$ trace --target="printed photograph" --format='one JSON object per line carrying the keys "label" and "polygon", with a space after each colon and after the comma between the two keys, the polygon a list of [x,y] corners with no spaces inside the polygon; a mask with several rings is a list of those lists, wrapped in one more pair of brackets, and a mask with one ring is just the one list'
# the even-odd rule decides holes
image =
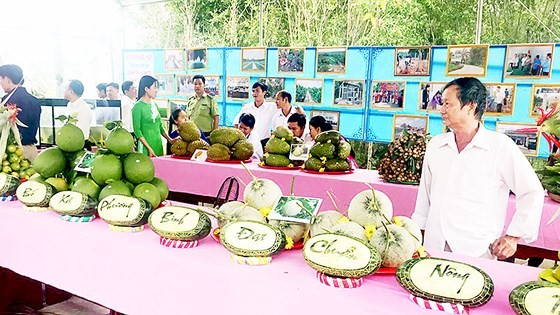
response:
{"label": "printed photograph", "polygon": [[485,76],[487,67],[489,45],[457,45],[448,47],[447,68],[447,76]]}
{"label": "printed photograph", "polygon": [[291,196],[282,196],[275,205],[268,217],[269,219],[278,220],[290,221],[310,224],[312,217],[318,213],[322,200],[318,198]]}
{"label": "printed photograph", "polygon": [[257,81],[267,86],[269,88],[268,89],[265,94],[265,100],[274,102],[275,100],[276,94],[280,91],[284,89],[284,78],[274,77],[260,77]]}
{"label": "printed photograph", "polygon": [[364,80],[334,80],[334,105],[343,106],[351,106],[360,107],[363,105],[364,91]]}
{"label": "printed photograph", "polygon": [[420,84],[419,101],[418,110],[427,111],[440,111],[442,104],[442,95],[443,89],[447,83],[445,82],[426,82]]}
{"label": "printed photograph", "polygon": [[305,48],[278,48],[278,72],[303,72]]}
{"label": "printed photograph", "polygon": [[248,99],[250,92],[250,77],[227,77],[226,87],[227,91],[227,98],[234,99]]}
{"label": "printed photograph", "polygon": [[155,74],[154,76],[158,81],[158,95],[170,95],[174,94],[175,90],[174,91],[175,82],[174,75],[172,74]]}
{"label": "printed photograph", "polygon": [[407,84],[404,82],[372,82],[372,96],[371,107],[381,109],[403,109],[404,105],[405,85]]}
{"label": "printed photograph", "polygon": [[422,134],[426,134],[428,125],[428,117],[424,116],[404,115],[395,115],[393,123],[393,135],[392,139],[398,139],[402,133],[405,130]]}
{"label": "printed photograph", "polygon": [[300,144],[292,143],[290,149],[289,159],[293,161],[306,161],[309,157],[309,153],[310,145],[304,144]]}
{"label": "printed photograph", "polygon": [[513,115],[514,104],[515,84],[501,83],[484,83],[487,89],[488,93],[488,101],[485,110],[484,114],[492,115],[509,116]]}
{"label": "printed photograph", "polygon": [[166,99],[154,99],[153,101],[157,106],[159,112],[162,119],[166,119],[169,118],[168,105],[168,100]]}
{"label": "printed photograph", "polygon": [[181,49],[165,49],[164,52],[164,56],[165,70],[175,71],[178,70],[184,70],[184,51],[181,47]]}
{"label": "printed photograph", "polygon": [[169,100],[168,107],[169,105],[169,109],[168,112],[172,113],[175,109],[179,108],[183,110],[187,113],[188,113],[188,101],[184,100]]}
{"label": "printed photograph", "polygon": [[296,103],[316,105],[320,105],[322,101],[323,85],[323,79],[301,79],[297,78],[295,82],[296,86],[295,101]]}
{"label": "printed photograph", "polygon": [[344,74],[346,71],[346,61],[347,47],[317,47],[317,67],[316,72],[326,74],[330,73],[337,74]]}
{"label": "printed photograph", "polygon": [[180,96],[190,96],[194,95],[194,84],[192,80],[192,76],[190,75],[182,74],[178,74],[174,77],[176,77],[176,94]]}
{"label": "printed photograph", "polygon": [[187,49],[186,54],[187,52],[187,69],[190,70],[202,70],[207,68],[207,48],[194,48],[192,49]]}
{"label": "printed photograph", "polygon": [[206,81],[205,88],[205,92],[211,96],[218,98],[220,95],[220,77],[218,76],[205,76]]}
{"label": "printed photograph", "polygon": [[310,114],[310,118],[312,118],[316,116],[320,116],[324,117],[327,122],[333,127],[333,130],[339,130],[340,112],[338,111],[317,110],[312,110]]}
{"label": "printed photograph", "polygon": [[531,107],[531,116],[537,117],[541,117],[541,110],[546,113],[553,109],[555,105],[559,103],[560,99],[560,85],[554,85],[533,85],[532,92]]}
{"label": "printed photograph", "polygon": [[260,72],[266,70],[266,47],[257,47],[255,48],[242,48],[242,71],[253,72]]}
{"label": "printed photograph", "polygon": [[505,134],[511,138],[515,142],[519,148],[525,155],[530,156],[535,156],[538,154],[539,134],[536,124],[508,123],[500,122],[496,122],[496,131]]}
{"label": "printed photograph", "polygon": [[511,44],[507,46],[506,61],[504,68],[505,77],[514,78],[546,78],[550,77],[552,68],[552,60],[554,49],[554,44]]}
{"label": "printed photograph", "polygon": [[415,47],[397,47],[396,50],[395,69],[394,76],[429,76],[430,70],[431,47],[427,46],[419,46]]}

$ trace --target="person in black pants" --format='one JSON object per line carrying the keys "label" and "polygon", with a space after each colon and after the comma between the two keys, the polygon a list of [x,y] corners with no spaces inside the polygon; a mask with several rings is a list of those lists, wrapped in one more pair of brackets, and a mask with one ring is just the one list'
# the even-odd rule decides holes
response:
{"label": "person in black pants", "polygon": [[38,154],[36,146],[37,140],[36,136],[38,131],[41,111],[39,101],[22,86],[24,79],[22,70],[19,66],[11,64],[0,66],[0,85],[6,94],[2,98],[2,103],[7,99],[6,105],[15,105],[20,111],[16,118],[28,127],[17,126],[20,134],[24,153],[24,157],[32,162]]}

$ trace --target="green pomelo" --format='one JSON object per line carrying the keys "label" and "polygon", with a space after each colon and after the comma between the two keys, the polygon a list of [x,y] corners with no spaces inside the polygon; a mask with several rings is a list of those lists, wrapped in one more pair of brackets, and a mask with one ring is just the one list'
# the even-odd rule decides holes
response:
{"label": "green pomelo", "polygon": [[142,183],[138,185],[137,185],[135,189],[134,188],[133,196],[141,198],[147,201],[152,205],[153,209],[157,208],[161,202],[161,196],[159,190],[153,184],[147,183]]}
{"label": "green pomelo", "polygon": [[51,177],[51,178],[46,179],[45,182],[51,185],[59,192],[68,190],[68,186],[64,179],[62,178]]}
{"label": "green pomelo", "polygon": [[73,124],[67,123],[56,133],[55,142],[58,147],[62,150],[66,152],[75,152],[83,149],[85,142],[84,134],[80,128]]}
{"label": "green pomelo", "polygon": [[45,178],[44,178],[38,173],[36,173],[34,174],[29,177],[30,182],[31,181],[36,181],[41,183],[45,183]]}
{"label": "green pomelo", "polygon": [[150,183],[156,187],[160,193],[161,201],[166,200],[168,196],[169,192],[169,190],[168,186],[165,181],[157,177],[154,177],[152,181]]}
{"label": "green pomelo", "polygon": [[154,164],[148,156],[141,153],[131,153],[125,158],[124,165],[124,172],[127,180],[136,185],[146,182],[150,182],[154,179],[155,169]]}
{"label": "green pomelo", "polygon": [[108,180],[121,180],[123,171],[122,165],[120,159],[116,156],[112,154],[105,154],[96,156],[92,164],[91,169],[91,175],[97,184],[101,185],[105,185]]}
{"label": "green pomelo", "polygon": [[52,177],[57,174],[63,172],[66,166],[66,159],[64,154],[62,150],[57,147],[53,147],[45,150],[40,153],[36,158],[33,163],[33,168],[44,178],[48,178]]}
{"label": "green pomelo", "polygon": [[99,194],[99,200],[101,200],[108,196],[113,195],[119,195],[130,196],[132,195],[132,191],[130,187],[125,183],[123,181],[117,180],[116,181],[112,181],[109,183],[103,188]]}
{"label": "green pomelo", "polygon": [[72,191],[80,192],[86,194],[92,198],[98,201],[98,197],[100,193],[101,188],[99,187],[95,181],[89,178],[81,178],[74,182],[74,183],[72,187]]}
{"label": "green pomelo", "polygon": [[111,131],[107,137],[106,142],[106,148],[116,155],[124,155],[132,152],[134,147],[134,140],[132,136],[126,129],[122,128],[116,128]]}

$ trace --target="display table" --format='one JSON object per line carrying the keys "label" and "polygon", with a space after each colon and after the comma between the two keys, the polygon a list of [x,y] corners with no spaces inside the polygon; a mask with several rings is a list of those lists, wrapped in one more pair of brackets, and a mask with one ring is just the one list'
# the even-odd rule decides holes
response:
{"label": "display table", "polygon": [[[253,162],[246,165],[256,176],[273,180],[281,187],[284,194],[289,195],[292,176],[296,176],[294,194],[298,196],[316,197],[324,199],[320,210],[329,210],[334,208],[325,191],[332,190],[338,199],[337,204],[341,211],[346,209],[354,195],[368,188],[364,183],[370,183],[377,189],[387,194],[393,202],[394,215],[411,216],[415,208],[418,186],[395,184],[385,182],[379,178],[377,171],[358,169],[351,174],[337,175],[312,174],[297,170],[282,170],[264,169]],[[204,196],[215,196],[224,180],[230,176],[238,177],[247,183],[251,180],[250,176],[240,164],[224,164],[175,159],[168,156],[153,159],[156,171],[156,175],[167,182],[171,191],[180,192]],[[546,224],[560,206],[560,204],[544,196],[545,202],[538,239],[529,246],[555,251],[560,250],[560,219],[547,226]],[[515,210],[515,196],[511,195],[509,202],[506,227],[510,222]],[[243,184],[241,190],[239,200],[242,200]]]}
{"label": "display table", "polygon": [[[129,314],[194,314],[198,313],[219,314],[284,314],[292,312],[300,314],[445,314],[423,310],[408,299],[409,294],[399,286],[393,275],[373,275],[366,278],[362,287],[355,289],[338,289],[325,286],[316,280],[315,271],[304,262],[301,250],[286,251],[275,257],[270,265],[257,267],[234,264],[231,260],[229,252],[209,237],[201,241],[198,247],[189,250],[168,248],[159,245],[159,237],[148,228],[139,233],[112,232],[106,223],[98,219],[90,223],[74,223],[63,221],[53,212],[36,213],[26,212],[18,201],[0,204],[0,266],[90,300],[117,311]],[[431,252],[433,256],[440,256],[472,264],[481,268],[491,276],[495,284],[494,296],[487,305],[471,310],[471,314],[515,314],[508,304],[508,295],[515,286],[537,278],[539,269],[507,263],[459,256],[448,253]]]}

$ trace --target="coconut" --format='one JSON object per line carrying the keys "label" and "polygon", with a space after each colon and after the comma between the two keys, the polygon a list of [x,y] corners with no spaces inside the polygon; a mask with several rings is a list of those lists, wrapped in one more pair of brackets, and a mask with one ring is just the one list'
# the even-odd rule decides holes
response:
{"label": "coconut", "polygon": [[351,222],[344,222],[338,223],[331,227],[330,231],[334,233],[339,233],[345,235],[354,237],[362,240],[367,243],[367,237],[364,228],[358,224],[350,221]]}
{"label": "coconut", "polygon": [[382,222],[387,223],[393,214],[393,208],[392,203],[388,196],[382,192],[373,189],[365,190],[359,193],[352,199],[348,208],[348,216],[350,220],[355,222],[364,227],[369,225],[373,225],[377,228],[382,227]]}
{"label": "coconut", "polygon": [[392,224],[388,225],[384,225],[384,227],[376,230],[376,231],[370,240],[370,244],[378,251],[382,258],[382,265],[386,267],[397,267],[407,260],[410,259],[416,250],[414,239],[405,228]]}
{"label": "coconut", "polygon": [[403,216],[396,216],[392,218],[392,222],[396,224],[397,226],[401,226],[410,233],[412,237],[414,242],[415,250],[418,250],[422,243],[422,235],[421,230],[417,224],[410,218]]}
{"label": "coconut", "polygon": [[262,214],[256,209],[252,207],[245,204],[242,204],[236,207],[231,205],[219,209],[217,217],[218,219],[218,224],[220,228],[233,221],[244,220],[249,220],[261,222],[266,223],[266,220]]}
{"label": "coconut", "polygon": [[310,236],[313,237],[320,234],[327,233],[327,231],[331,231],[333,226],[336,225],[343,216],[341,213],[335,210],[329,210],[318,213],[314,220],[313,224],[311,225],[310,232]]}
{"label": "coconut", "polygon": [[271,210],[282,195],[281,189],[276,183],[271,180],[262,178],[258,178],[251,173],[247,168],[244,163],[241,163],[246,170],[251,176],[253,179],[249,182],[245,188],[244,193],[244,200],[246,204],[259,210],[267,209]]}
{"label": "coconut", "polygon": [[295,222],[279,220],[269,220],[269,224],[278,228],[287,236],[285,237],[290,237],[294,243],[296,243],[301,240],[304,236],[306,231],[307,231],[309,226],[307,224]]}

